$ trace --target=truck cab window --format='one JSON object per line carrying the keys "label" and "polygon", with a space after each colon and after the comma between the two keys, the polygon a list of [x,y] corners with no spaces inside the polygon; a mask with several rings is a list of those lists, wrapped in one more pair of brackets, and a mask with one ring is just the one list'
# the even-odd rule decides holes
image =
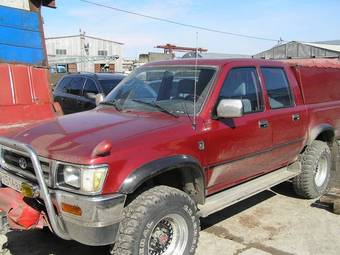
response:
{"label": "truck cab window", "polygon": [[98,94],[99,92],[97,87],[95,83],[92,79],[88,79],[87,78],[86,83],[84,87],[84,91],[83,93],[86,97],[87,92],[88,93]]}
{"label": "truck cab window", "polygon": [[271,109],[276,109],[289,107],[294,105],[294,104],[288,81],[285,73],[282,68],[274,68],[263,67],[261,70],[263,75],[268,96]]}
{"label": "truck cab window", "polygon": [[249,113],[261,111],[263,110],[263,105],[262,94],[257,73],[256,68],[250,67],[244,68],[235,68],[230,71],[224,83],[220,93],[219,100],[224,99],[241,99],[243,103],[244,113]]}

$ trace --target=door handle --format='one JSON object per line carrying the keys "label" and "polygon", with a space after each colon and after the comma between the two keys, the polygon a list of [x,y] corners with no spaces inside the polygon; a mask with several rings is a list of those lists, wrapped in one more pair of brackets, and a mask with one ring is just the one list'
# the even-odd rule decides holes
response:
{"label": "door handle", "polygon": [[258,123],[260,128],[268,128],[269,126],[269,122],[266,120],[260,120]]}
{"label": "door handle", "polygon": [[292,120],[295,121],[299,121],[300,119],[300,115],[298,114],[293,114],[292,116]]}

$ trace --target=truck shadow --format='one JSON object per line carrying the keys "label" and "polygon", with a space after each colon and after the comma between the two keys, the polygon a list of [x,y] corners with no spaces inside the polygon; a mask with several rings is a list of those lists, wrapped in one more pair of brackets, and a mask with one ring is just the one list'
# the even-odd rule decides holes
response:
{"label": "truck shadow", "polygon": [[8,240],[8,249],[12,255],[22,255],[26,254],[35,255],[78,255],[109,254],[109,247],[94,247],[83,245],[74,241],[69,241],[63,240],[57,237],[53,234],[47,229],[42,230],[18,231],[14,231],[7,234]]}
{"label": "truck shadow", "polygon": [[247,199],[244,200],[215,213],[206,218],[201,219],[201,230],[206,229],[218,223],[236,215],[248,209],[269,199],[278,194],[294,198],[299,198],[294,192],[292,185],[292,183],[288,181],[275,186],[269,190],[264,191]]}

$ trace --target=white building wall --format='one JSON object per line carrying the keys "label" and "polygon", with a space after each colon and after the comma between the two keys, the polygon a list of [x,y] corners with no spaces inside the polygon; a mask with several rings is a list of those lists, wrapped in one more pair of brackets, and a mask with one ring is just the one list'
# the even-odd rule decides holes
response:
{"label": "white building wall", "polygon": [[[122,44],[106,40],[89,37],[85,36],[83,41],[80,36],[76,36],[74,37],[50,38],[46,38],[46,43],[47,53],[49,58],[49,62],[54,64],[57,63],[73,63],[77,62],[78,71],[83,71],[94,72],[95,67],[93,66],[97,63],[102,64],[106,64],[115,63],[115,71],[119,72],[123,72],[122,63]],[[93,60],[93,58],[98,58],[98,51],[102,50],[107,50],[107,56],[113,56],[117,55],[120,57],[116,60],[110,60],[106,59],[98,60]],[[67,55],[56,55],[56,49],[66,50]],[[86,46],[89,45],[88,55],[83,47],[83,53],[81,50],[82,40]],[[82,64],[82,59],[84,60]],[[81,57],[83,54],[83,58]]]}

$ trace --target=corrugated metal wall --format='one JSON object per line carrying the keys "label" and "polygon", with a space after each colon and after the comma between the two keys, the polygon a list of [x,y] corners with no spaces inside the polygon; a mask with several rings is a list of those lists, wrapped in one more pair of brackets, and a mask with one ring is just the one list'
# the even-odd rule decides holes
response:
{"label": "corrugated metal wall", "polygon": [[289,43],[278,45],[266,51],[264,51],[253,56],[256,58],[273,59],[301,58],[312,58],[317,57],[315,58],[326,57],[339,57],[340,53],[328,50],[315,47],[301,43],[297,42],[289,42]]}

